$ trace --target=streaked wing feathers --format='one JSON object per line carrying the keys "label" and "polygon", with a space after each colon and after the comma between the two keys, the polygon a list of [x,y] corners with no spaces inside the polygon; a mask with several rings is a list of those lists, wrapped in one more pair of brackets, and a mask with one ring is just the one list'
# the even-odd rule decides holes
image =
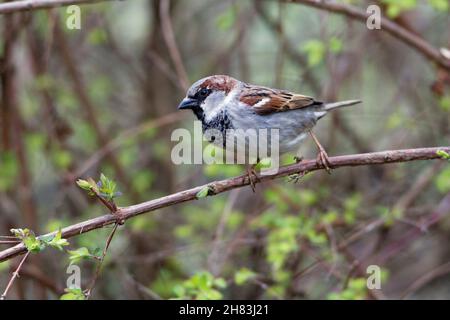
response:
{"label": "streaked wing feathers", "polygon": [[316,101],[311,97],[292,93],[288,91],[256,86],[246,86],[243,91],[240,97],[240,101],[252,107],[255,112],[262,115],[307,107],[315,104],[319,104],[321,103]]}

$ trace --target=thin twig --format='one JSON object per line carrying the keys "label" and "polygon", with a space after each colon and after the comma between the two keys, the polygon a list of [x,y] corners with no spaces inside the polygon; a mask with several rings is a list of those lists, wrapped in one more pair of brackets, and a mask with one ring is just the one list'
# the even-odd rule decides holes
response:
{"label": "thin twig", "polygon": [[16,244],[21,242],[22,241],[16,240],[0,240],[0,244]]}
{"label": "thin twig", "polygon": [[100,194],[96,189],[92,188],[91,189],[91,190],[99,201],[103,203],[111,212],[113,214],[115,214],[118,210],[117,206],[114,201],[109,201],[107,200],[103,197]]}
{"label": "thin twig", "polygon": [[4,300],[15,279],[19,277],[19,272],[22,266],[29,255],[31,251],[27,251],[27,252],[23,258],[22,259],[17,268],[13,273],[11,278],[8,283],[8,284],[3,293],[0,297],[0,300]]}
{"label": "thin twig", "polygon": [[95,273],[87,290],[85,294],[86,298],[89,299],[89,298],[92,293],[94,287],[99,276],[104,259],[113,237],[119,225],[119,222],[116,222],[113,228],[113,229],[107,239],[102,255],[98,264],[97,265]]}
{"label": "thin twig", "polygon": [[189,86],[189,80],[186,69],[183,63],[180,52],[176,43],[174,32],[170,15],[170,0],[161,0],[160,5],[161,28],[163,35],[164,40],[169,51],[170,56],[172,60],[181,85],[186,91]]}
{"label": "thin twig", "polygon": [[27,11],[41,9],[45,9],[62,6],[67,6],[75,4],[91,4],[104,1],[111,1],[109,0],[23,0],[19,1],[13,1],[0,4],[0,14],[6,14],[23,11]]}

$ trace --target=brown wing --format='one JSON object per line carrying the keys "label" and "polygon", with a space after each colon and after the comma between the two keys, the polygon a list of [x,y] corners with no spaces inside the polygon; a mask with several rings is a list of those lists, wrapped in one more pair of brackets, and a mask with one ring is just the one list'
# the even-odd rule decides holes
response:
{"label": "brown wing", "polygon": [[316,101],[311,97],[292,93],[288,91],[254,86],[246,86],[243,91],[240,97],[240,100],[253,108],[255,112],[262,115],[307,107],[312,105],[321,104],[321,102]]}

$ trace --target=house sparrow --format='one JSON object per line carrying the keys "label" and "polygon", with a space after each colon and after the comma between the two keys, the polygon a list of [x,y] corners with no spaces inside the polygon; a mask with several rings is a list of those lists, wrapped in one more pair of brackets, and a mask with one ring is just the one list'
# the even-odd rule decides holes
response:
{"label": "house sparrow", "polygon": [[[226,75],[213,75],[197,81],[188,89],[187,95],[179,105],[177,109],[191,109],[202,124],[203,133],[209,129],[216,129],[223,133],[229,129],[279,129],[279,154],[298,151],[302,141],[309,132],[319,150],[317,161],[329,172],[329,164],[327,154],[311,130],[319,120],[330,111],[340,107],[353,105],[362,102],[358,100],[354,100],[332,103],[323,103],[311,97],[283,90],[248,84]],[[254,189],[254,184],[249,171],[250,183]],[[221,147],[225,147],[226,139],[223,138]]]}

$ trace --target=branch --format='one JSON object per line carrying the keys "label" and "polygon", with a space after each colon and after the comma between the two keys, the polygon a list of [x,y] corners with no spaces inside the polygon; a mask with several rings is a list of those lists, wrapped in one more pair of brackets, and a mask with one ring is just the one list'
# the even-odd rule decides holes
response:
{"label": "branch", "polygon": [[[449,71],[450,71],[450,60],[444,57],[439,50],[434,47],[425,40],[404,28],[391,20],[381,16],[381,28],[396,38],[419,52],[430,60]],[[281,1],[292,3],[297,3],[340,14],[365,23],[370,15],[364,11],[354,6],[341,3],[312,0],[283,0]]]}
{"label": "branch", "polygon": [[[116,215],[108,214],[69,226],[62,230],[62,237],[68,238],[100,228],[117,222],[118,216],[124,221],[144,213],[150,212],[177,204],[197,199],[197,193],[208,187],[209,192],[208,195],[216,195],[234,189],[249,185],[250,183],[247,175],[243,175],[237,177],[213,182],[206,185],[200,186],[163,197],[127,207],[118,208]],[[439,159],[437,152],[439,149],[450,153],[450,146],[445,147],[423,148],[387,151],[330,157],[329,164],[331,168],[335,168],[351,166],[360,166],[424,160]],[[314,160],[306,160],[299,163],[281,167],[277,173],[269,175],[258,175],[257,183],[267,181],[297,173],[304,174],[314,171],[325,169]],[[8,260],[27,251],[25,247],[22,243],[0,252],[0,262]]]}
{"label": "branch", "polygon": [[46,9],[55,7],[82,4],[90,4],[98,2],[107,1],[111,0],[24,0],[22,1],[16,1],[8,2],[0,4],[0,14],[7,14],[16,12],[33,10],[42,9]]}

